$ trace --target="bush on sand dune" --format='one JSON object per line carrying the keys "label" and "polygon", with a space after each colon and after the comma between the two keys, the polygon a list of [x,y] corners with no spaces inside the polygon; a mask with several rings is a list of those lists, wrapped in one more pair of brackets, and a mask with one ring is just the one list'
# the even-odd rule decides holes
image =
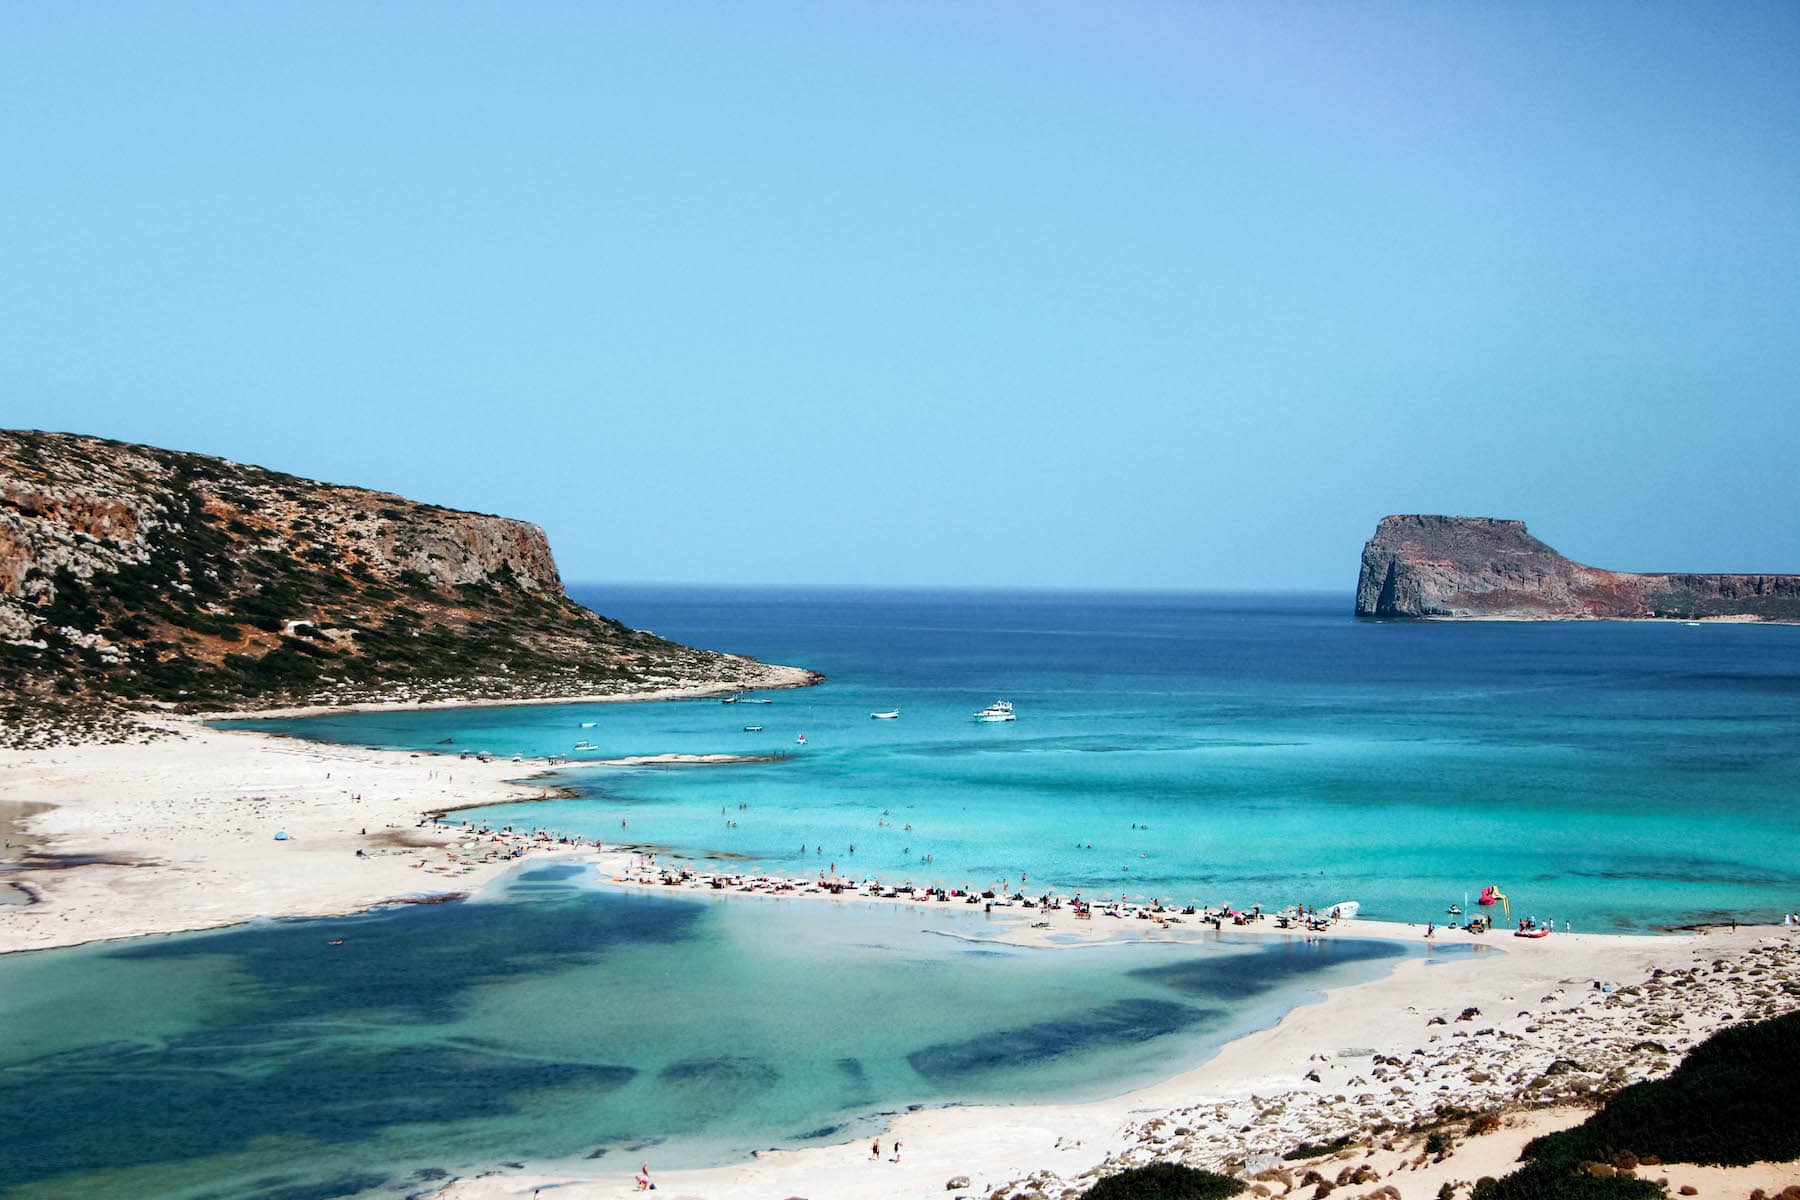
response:
{"label": "bush on sand dune", "polygon": [[1245,1184],[1230,1177],[1173,1163],[1157,1163],[1142,1167],[1129,1169],[1101,1180],[1085,1193],[1082,1200],[1227,1200],[1245,1190]]}
{"label": "bush on sand dune", "polygon": [[1471,1200],[1646,1200],[1666,1194],[1654,1182],[1625,1173],[1644,1161],[1739,1165],[1762,1161],[1789,1162],[1800,1158],[1800,1124],[1789,1109],[1793,1079],[1800,1075],[1800,1011],[1722,1030],[1696,1046],[1669,1077],[1627,1086],[1582,1125],[1532,1140],[1523,1151],[1526,1166],[1501,1179],[1484,1179],[1475,1186]]}

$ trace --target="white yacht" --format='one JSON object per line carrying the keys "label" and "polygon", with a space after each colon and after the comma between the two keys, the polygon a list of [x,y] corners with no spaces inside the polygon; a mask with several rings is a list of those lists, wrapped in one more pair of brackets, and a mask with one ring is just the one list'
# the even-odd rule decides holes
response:
{"label": "white yacht", "polygon": [[899,718],[899,710],[892,710],[888,711],[870,713],[871,719],[877,719],[890,720]]}
{"label": "white yacht", "polygon": [[1014,721],[1016,718],[1013,705],[1009,700],[999,699],[985,709],[980,710],[973,714],[976,721],[986,723]]}

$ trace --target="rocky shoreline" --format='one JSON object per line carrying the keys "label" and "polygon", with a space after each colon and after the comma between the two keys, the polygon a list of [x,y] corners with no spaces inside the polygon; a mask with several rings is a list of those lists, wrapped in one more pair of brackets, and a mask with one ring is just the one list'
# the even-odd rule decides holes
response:
{"label": "rocky shoreline", "polygon": [[[1286,1091],[1170,1107],[1132,1121],[1124,1130],[1128,1146],[1071,1178],[1044,1171],[1010,1181],[992,1191],[990,1200],[1070,1200],[1106,1174],[1152,1162],[1173,1161],[1248,1178],[1255,1196],[1339,1194],[1350,1200],[1418,1195],[1420,1188],[1400,1186],[1406,1175],[1464,1189],[1476,1180],[1455,1167],[1464,1143],[1500,1132],[1523,1113],[1550,1108],[1582,1115],[1627,1084],[1666,1076],[1693,1045],[1724,1025],[1777,1016],[1800,1009],[1800,937],[1764,935],[1754,943],[1710,958],[1705,943],[1684,948],[1681,963],[1620,986],[1569,981],[1509,1012],[1487,1013],[1472,1005],[1455,1014],[1418,1012],[1418,1046],[1320,1051],[1301,1081]],[[1294,1157],[1308,1147],[1323,1153]]]}

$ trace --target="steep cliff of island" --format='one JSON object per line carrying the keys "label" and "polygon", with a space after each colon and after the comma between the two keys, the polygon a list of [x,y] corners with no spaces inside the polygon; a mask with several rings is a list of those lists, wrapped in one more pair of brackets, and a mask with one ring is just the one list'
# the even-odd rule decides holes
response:
{"label": "steep cliff of island", "polygon": [[1363,550],[1356,600],[1356,614],[1370,617],[1533,620],[1558,619],[1682,619],[1731,618],[1787,622],[1800,621],[1800,575],[1627,573],[1598,569],[1572,561],[1529,534],[1521,520],[1414,514],[1384,517]]}
{"label": "steep cliff of island", "polygon": [[361,701],[602,695],[689,684],[741,687],[772,681],[784,671],[737,656],[684,647],[593,613],[567,598],[543,531],[524,522],[416,503],[397,496],[311,481],[215,458],[66,434],[0,430],[0,696],[18,714],[36,706],[92,701],[189,709]]}

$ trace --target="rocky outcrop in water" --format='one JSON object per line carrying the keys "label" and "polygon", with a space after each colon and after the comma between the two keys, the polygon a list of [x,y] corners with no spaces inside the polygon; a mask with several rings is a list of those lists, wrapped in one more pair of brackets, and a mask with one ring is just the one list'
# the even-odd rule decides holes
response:
{"label": "rocky outcrop in water", "polygon": [[312,481],[214,458],[67,434],[0,430],[0,700],[54,704],[80,699],[186,708],[332,702],[602,695],[696,684],[743,688],[805,676],[740,657],[684,647],[593,613],[567,597],[545,536],[534,524],[413,502],[394,495]]}
{"label": "rocky outcrop in water", "polygon": [[1356,614],[1368,617],[1537,620],[1558,619],[1728,619],[1800,622],[1800,575],[1639,573],[1609,571],[1573,562],[1530,534],[1521,520],[1414,514],[1386,516],[1364,548],[1356,599]]}

